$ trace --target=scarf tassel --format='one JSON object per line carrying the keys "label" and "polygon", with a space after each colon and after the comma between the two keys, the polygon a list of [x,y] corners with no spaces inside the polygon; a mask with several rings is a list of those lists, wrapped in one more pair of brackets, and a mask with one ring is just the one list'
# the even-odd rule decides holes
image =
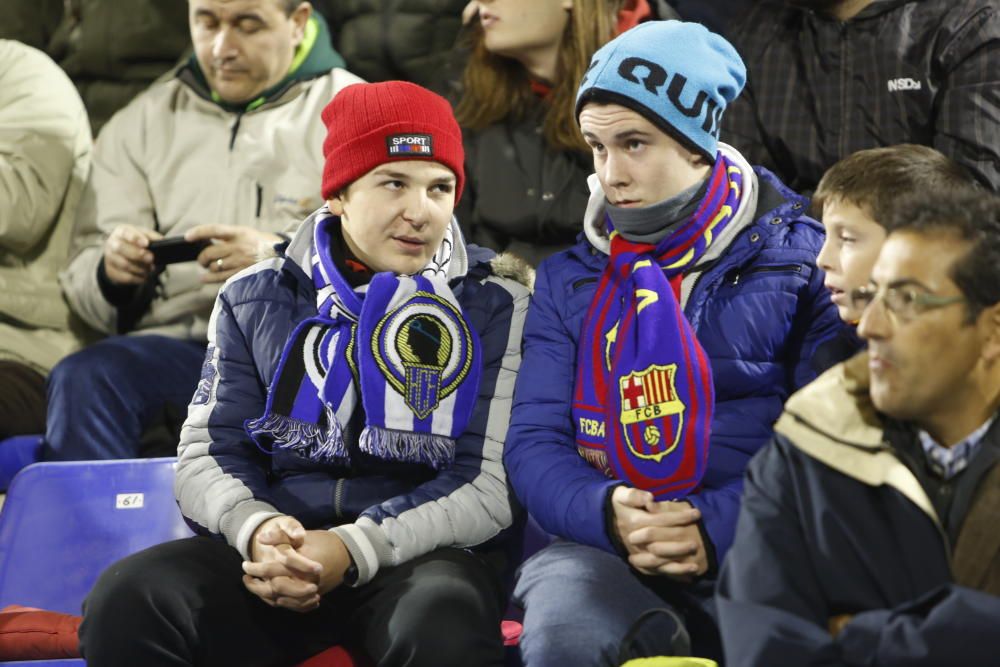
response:
{"label": "scarf tassel", "polygon": [[273,453],[261,445],[261,438],[268,438],[279,449],[289,450],[311,461],[344,464],[350,459],[344,443],[342,429],[335,419],[329,422],[329,427],[325,429],[313,423],[304,422],[281,414],[272,414],[265,417],[249,420],[245,424],[245,429],[258,447],[267,453]]}
{"label": "scarf tassel", "polygon": [[402,461],[427,465],[436,470],[441,470],[450,466],[454,459],[455,440],[440,435],[393,430],[368,425],[363,431],[359,440],[360,449],[373,456],[386,460]]}

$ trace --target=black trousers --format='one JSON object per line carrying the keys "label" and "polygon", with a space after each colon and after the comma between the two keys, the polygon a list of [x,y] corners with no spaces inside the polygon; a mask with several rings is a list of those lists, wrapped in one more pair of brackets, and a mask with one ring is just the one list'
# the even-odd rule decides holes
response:
{"label": "black trousers", "polygon": [[399,566],[382,570],[370,583],[355,589],[342,587],[329,592],[315,611],[301,613],[269,606],[243,588],[240,553],[221,541],[202,536],[161,544],[123,559],[105,571],[84,603],[84,620],[80,628],[80,647],[89,667],[202,665],[216,667],[236,664],[245,667],[293,665],[331,646],[343,644],[361,649],[380,666],[490,667],[504,664],[500,624],[503,609],[500,577],[483,557],[458,549],[441,549]]}
{"label": "black trousers", "polygon": [[17,435],[41,434],[45,432],[46,416],[46,399],[45,378],[28,366],[12,361],[0,361],[0,440]]}

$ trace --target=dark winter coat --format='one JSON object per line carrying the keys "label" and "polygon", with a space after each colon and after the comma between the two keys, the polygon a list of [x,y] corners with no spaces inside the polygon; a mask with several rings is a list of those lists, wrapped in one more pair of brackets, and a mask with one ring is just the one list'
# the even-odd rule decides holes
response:
{"label": "dark winter coat", "polygon": [[320,4],[334,34],[334,42],[346,61],[348,70],[370,82],[401,79],[439,90],[448,77],[442,70],[452,66],[451,54],[461,27],[461,14],[467,0],[333,0]]}
{"label": "dark winter coat", "polygon": [[[931,492],[906,450],[921,452],[913,426],[883,421],[869,403],[866,353],[830,370],[790,400],[776,427],[776,438],[750,463],[735,541],[724,566],[716,598],[728,667],[791,665],[798,667],[977,666],[997,665],[1000,649],[1000,535],[995,526],[1000,505],[1000,419],[994,422],[966,469]],[[829,630],[830,619],[844,615],[853,617],[835,638]]]}
{"label": "dark winter coat", "polygon": [[858,150],[909,142],[931,146],[965,166],[983,185],[1000,190],[1000,7],[995,0],[877,0],[845,23],[772,0],[758,3],[733,31],[733,41],[748,67],[748,85],[742,96],[727,110],[723,135],[753,163],[769,167],[793,189],[803,192],[814,190],[823,173],[834,163]]}

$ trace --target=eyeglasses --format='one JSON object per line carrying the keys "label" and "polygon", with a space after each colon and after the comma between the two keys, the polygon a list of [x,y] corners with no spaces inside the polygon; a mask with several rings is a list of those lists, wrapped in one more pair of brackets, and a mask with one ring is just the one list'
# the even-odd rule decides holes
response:
{"label": "eyeglasses", "polygon": [[[901,286],[899,287],[887,287],[881,294],[882,301],[887,310],[904,320],[910,320],[927,311],[966,301],[964,296],[940,296],[919,291],[913,287]],[[858,311],[862,311],[878,298],[879,290],[871,285],[852,289],[849,295],[852,306]]]}

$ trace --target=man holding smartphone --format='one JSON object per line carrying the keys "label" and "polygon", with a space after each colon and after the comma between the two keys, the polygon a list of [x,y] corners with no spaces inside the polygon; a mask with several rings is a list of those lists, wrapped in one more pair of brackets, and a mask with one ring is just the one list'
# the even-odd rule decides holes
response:
{"label": "man holding smartphone", "polygon": [[[71,308],[92,327],[114,336],[67,358],[54,369],[49,382],[45,457],[50,460],[125,458],[171,450],[144,450],[139,442],[150,424],[179,422],[198,382],[211,308],[221,282],[254,263],[260,251],[281,241],[280,233],[291,229],[322,201],[319,189],[323,165],[320,147],[325,130],[318,113],[339,89],[359,79],[342,69],[343,61],[330,45],[329,29],[308,3],[295,0],[189,0],[189,15],[194,54],[171,78],[155,84],[116,115],[102,131],[95,152],[94,172],[85,204],[94,207],[76,229],[71,262],[60,280]],[[156,243],[165,240],[196,257],[196,261],[167,263]],[[164,444],[171,448],[177,440],[169,437]]]}

